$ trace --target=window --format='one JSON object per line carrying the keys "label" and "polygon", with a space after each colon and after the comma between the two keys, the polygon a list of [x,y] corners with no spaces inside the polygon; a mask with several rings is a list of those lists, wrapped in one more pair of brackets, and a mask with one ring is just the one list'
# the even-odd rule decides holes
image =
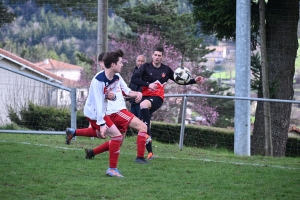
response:
{"label": "window", "polygon": [[84,99],[82,98],[86,97],[84,95],[84,91],[80,91],[80,98]]}

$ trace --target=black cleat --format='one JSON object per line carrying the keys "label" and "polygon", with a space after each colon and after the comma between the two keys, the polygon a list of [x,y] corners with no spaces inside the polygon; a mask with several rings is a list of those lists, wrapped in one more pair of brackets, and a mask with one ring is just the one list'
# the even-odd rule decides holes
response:
{"label": "black cleat", "polygon": [[69,145],[73,137],[75,137],[75,130],[71,128],[67,128],[66,131],[66,144],[68,144]]}
{"label": "black cleat", "polygon": [[86,157],[84,158],[89,159],[95,158],[94,157],[95,155],[92,149],[85,149]]}
{"label": "black cleat", "polygon": [[143,158],[136,158],[135,161],[136,163],[143,164],[149,164],[149,162]]}

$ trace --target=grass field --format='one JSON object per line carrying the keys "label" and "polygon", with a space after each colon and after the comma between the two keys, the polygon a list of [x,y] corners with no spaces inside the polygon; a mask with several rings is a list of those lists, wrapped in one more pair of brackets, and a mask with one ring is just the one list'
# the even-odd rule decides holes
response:
{"label": "grass field", "polygon": [[153,141],[156,158],[148,165],[142,165],[134,163],[135,153],[135,137],[126,138],[122,147],[118,166],[125,178],[106,177],[105,172],[108,166],[108,154],[97,155],[94,159],[90,160],[85,159],[84,148],[93,148],[104,140],[85,138],[78,138],[69,145],[64,145],[64,135],[32,135],[4,134],[0,133],[0,140],[1,153],[0,158],[0,199],[126,199],[210,199],[300,199],[300,158],[241,157],[225,150],[213,149],[204,149],[184,147],[181,152],[177,145],[163,144]]}
{"label": "grass field", "polygon": [[230,72],[229,71],[217,72],[214,73],[214,75],[213,73],[211,77],[217,79],[219,78],[223,80],[226,79],[224,80],[229,80],[230,78],[235,79],[235,70],[232,70],[231,74],[231,78],[230,76]]}

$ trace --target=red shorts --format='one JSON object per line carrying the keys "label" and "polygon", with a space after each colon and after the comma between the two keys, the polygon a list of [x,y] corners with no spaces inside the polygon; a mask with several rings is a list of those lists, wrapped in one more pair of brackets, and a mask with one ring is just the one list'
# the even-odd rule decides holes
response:
{"label": "red shorts", "polygon": [[133,114],[126,109],[123,109],[116,113],[114,113],[110,115],[108,115],[113,123],[114,123],[120,132],[123,133],[127,132],[127,130],[131,121],[134,117],[134,114]]}
{"label": "red shorts", "polygon": [[[98,121],[94,120],[91,120],[91,119],[87,117],[88,121],[90,122],[90,126],[95,130],[100,130],[100,126],[95,123]],[[106,126],[109,128],[114,124],[108,115],[107,114],[104,118],[105,122],[106,122]]]}

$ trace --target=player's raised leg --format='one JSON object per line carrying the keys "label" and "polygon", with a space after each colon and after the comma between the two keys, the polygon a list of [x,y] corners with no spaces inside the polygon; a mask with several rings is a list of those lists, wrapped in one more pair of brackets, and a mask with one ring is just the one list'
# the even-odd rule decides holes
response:
{"label": "player's raised leg", "polygon": [[66,131],[66,144],[68,144],[69,145],[73,137],[74,138],[76,136],[93,137],[98,137],[97,134],[96,130],[91,127],[88,128],[78,129],[67,128]]}

